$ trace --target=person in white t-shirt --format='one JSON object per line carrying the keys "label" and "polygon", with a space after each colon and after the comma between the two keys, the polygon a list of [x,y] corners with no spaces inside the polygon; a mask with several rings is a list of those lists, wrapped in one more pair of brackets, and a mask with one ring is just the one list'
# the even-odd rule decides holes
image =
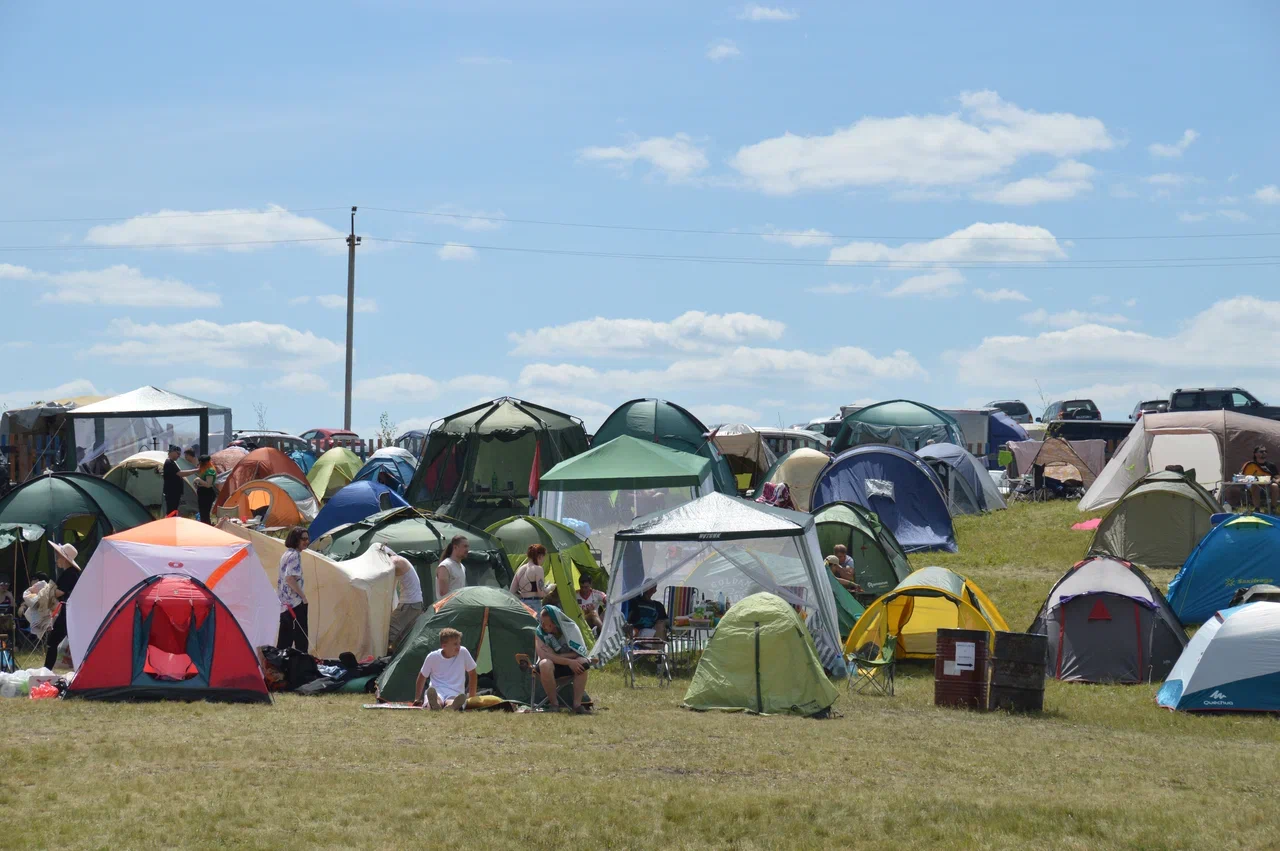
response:
{"label": "person in white t-shirt", "polygon": [[605,594],[593,587],[593,581],[590,576],[583,574],[579,578],[579,588],[576,595],[576,601],[588,626],[598,635],[602,627],[601,614],[607,602]]}
{"label": "person in white t-shirt", "polygon": [[390,616],[389,645],[392,653],[397,652],[403,640],[408,634],[424,609],[423,591],[420,580],[412,564],[406,558],[392,553],[391,561],[396,573],[398,604]]}
{"label": "person in white t-shirt", "polygon": [[477,688],[476,664],[470,653],[461,643],[462,633],[454,628],[446,628],[440,631],[440,648],[427,655],[416,681],[415,703],[436,710],[447,708],[463,710],[469,697],[475,697]]}
{"label": "person in white t-shirt", "polygon": [[436,599],[440,600],[456,591],[461,590],[466,584],[466,576],[463,561],[469,553],[469,541],[464,535],[458,535],[453,537],[447,545],[436,571]]}

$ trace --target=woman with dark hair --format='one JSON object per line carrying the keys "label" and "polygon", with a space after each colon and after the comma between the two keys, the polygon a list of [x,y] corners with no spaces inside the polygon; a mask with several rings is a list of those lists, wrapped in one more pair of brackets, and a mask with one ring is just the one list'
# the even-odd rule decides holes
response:
{"label": "woman with dark hair", "polygon": [[469,553],[469,542],[465,535],[457,535],[452,538],[447,545],[436,570],[437,588],[437,600],[442,599],[452,593],[465,587],[466,583],[465,569],[463,565],[463,561]]}
{"label": "woman with dark hair", "polygon": [[525,561],[516,572],[511,587],[511,592],[536,613],[541,609],[542,599],[546,592],[545,585],[545,572],[543,564],[547,554],[546,548],[541,544],[533,544],[528,547]]}
{"label": "woman with dark hair", "polygon": [[305,595],[301,562],[301,551],[307,548],[310,541],[307,528],[299,526],[289,532],[285,542],[286,549],[280,560],[278,584],[278,598],[285,610],[281,612],[277,648],[282,650],[294,647],[305,653],[309,648],[307,629],[308,602]]}
{"label": "woman with dark hair", "polygon": [[1241,475],[1271,479],[1266,485],[1260,484],[1247,486],[1255,510],[1259,508],[1264,487],[1269,494],[1271,510],[1275,512],[1280,504],[1280,485],[1274,480],[1278,474],[1277,466],[1267,460],[1268,451],[1265,446],[1259,445],[1254,447],[1250,460],[1244,464],[1241,471]]}
{"label": "woman with dark hair", "polygon": [[194,482],[196,490],[199,516],[202,521],[210,525],[214,525],[213,510],[218,491],[217,486],[217,470],[212,464],[210,455],[206,454],[199,456],[197,471]]}

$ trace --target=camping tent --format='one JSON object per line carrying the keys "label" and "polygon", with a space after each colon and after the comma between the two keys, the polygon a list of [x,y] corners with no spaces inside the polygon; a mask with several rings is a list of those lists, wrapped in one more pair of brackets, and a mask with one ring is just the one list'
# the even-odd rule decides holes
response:
{"label": "camping tent", "polygon": [[824,713],[838,700],[838,692],[825,675],[812,638],[802,619],[788,602],[768,592],[751,595],[732,605],[720,622],[703,652],[684,700],[684,705],[692,709],[745,711],[761,714],[793,714],[807,717]]}
{"label": "camping tent", "polygon": [[376,514],[396,508],[408,508],[408,504],[395,490],[375,481],[364,480],[352,482],[330,498],[310,525],[309,532],[311,539],[316,540],[337,527],[359,521]]}
{"label": "camping tent", "polygon": [[1217,612],[1195,633],[1156,696],[1157,703],[1167,708],[1188,711],[1280,711],[1280,605],[1272,602],[1254,602]]}
{"label": "camping tent", "polygon": [[759,487],[767,473],[777,461],[776,456],[765,442],[761,433],[754,428],[744,424],[729,424],[718,426],[713,432],[713,439],[716,446],[728,462],[735,477],[738,492],[742,494]]}
{"label": "camping tent", "polygon": [[31,585],[31,574],[35,572],[43,551],[48,551],[47,540],[44,528],[38,525],[19,523],[0,523],[0,576],[8,580],[15,599],[20,607],[23,591]]}
{"label": "camping tent", "polygon": [[1162,471],[1146,475],[1132,486],[1108,512],[1097,527],[1089,550],[1090,554],[1105,554],[1153,568],[1176,568],[1181,566],[1211,528],[1211,517],[1219,508],[1212,496],[1189,477],[1176,472]]}
{"label": "camping tent", "polygon": [[211,461],[218,473],[218,482],[222,483],[238,463],[248,454],[248,450],[240,446],[230,446],[211,455]]}
{"label": "camping tent", "polygon": [[310,450],[295,449],[287,453],[289,458],[293,461],[304,474],[308,474],[315,463],[317,459],[316,453]]}
{"label": "camping tent", "polygon": [[227,605],[254,647],[276,644],[281,606],[254,549],[233,535],[196,521],[182,518],[165,518],[105,538],[84,569],[69,600],[67,622],[72,658],[77,668],[84,658],[89,644],[116,602],[142,579],[154,575],[172,573],[185,574],[199,579]]}
{"label": "camping tent", "polygon": [[396,458],[401,460],[416,468],[417,464],[417,459],[415,455],[407,449],[393,445],[389,445],[376,450],[370,457],[370,459],[386,458]]}
{"label": "camping tent", "polygon": [[[357,557],[339,562],[310,550],[302,552],[303,581],[308,600],[308,620],[309,652],[321,658],[335,658],[344,652],[351,652],[358,658],[384,656],[387,651],[391,612],[393,607],[396,583],[390,552],[376,545]],[[253,546],[274,594],[279,578],[278,566],[285,551],[284,541],[224,520],[219,528]]]}
{"label": "camping tent", "polygon": [[75,424],[76,444],[86,462],[104,453],[125,457],[144,450],[167,450],[169,444],[196,445],[199,454],[211,454],[230,444],[232,432],[232,413],[230,408],[197,400],[152,386],[147,386],[70,410],[67,415]]}
{"label": "camping tent", "polygon": [[964,436],[958,423],[951,415],[922,403],[900,399],[877,403],[860,409],[845,418],[831,446],[832,452],[838,454],[853,447],[865,444],[886,444],[914,451],[931,442],[942,442],[964,445]]}
{"label": "camping tent", "polygon": [[[868,593],[879,596],[893,589],[912,572],[907,557],[896,539],[873,512],[857,504],[846,502],[832,502],[813,512],[821,552],[824,556],[832,554],[836,545],[843,544],[854,561],[856,582]],[[847,629],[840,634],[847,635]]]}
{"label": "camping tent", "polygon": [[1204,536],[1168,586],[1168,601],[1182,622],[1189,625],[1205,622],[1215,611],[1227,607],[1236,590],[1254,585],[1280,583],[1280,519],[1260,514],[1235,516],[1216,526]]}
{"label": "camping tent", "polygon": [[875,513],[907,552],[938,550],[956,552],[956,544],[951,518],[940,482],[931,467],[914,453],[893,446],[873,445],[857,447],[840,455],[823,471],[814,487],[812,502],[814,510],[832,502],[845,501],[860,505]]}
{"label": "camping tent", "polygon": [[108,398],[103,396],[80,396],[39,402],[22,408],[7,408],[0,412],[0,443],[7,447],[11,469],[10,476],[13,481],[22,482],[49,469],[64,469],[68,464],[67,454],[75,445],[75,427],[67,415],[72,409]]}
{"label": "camping tent", "polygon": [[284,529],[306,525],[314,518],[315,514],[304,511],[303,505],[309,505],[314,513],[314,500],[305,500],[302,505],[278,483],[266,480],[254,480],[246,483],[232,494],[218,511],[220,516],[225,516],[232,511],[241,522],[247,522],[254,517],[258,517],[261,528]]}
{"label": "camping tent", "polygon": [[327,500],[355,479],[362,465],[359,457],[349,449],[339,446],[334,446],[319,457],[306,476],[316,496],[322,500]]}
{"label": "camping tent", "polygon": [[1163,595],[1155,588],[1145,574],[1129,562],[1106,557],[1091,557],[1074,565],[1056,582],[1028,631],[1048,636],[1048,673],[1059,680],[1098,683],[1160,682],[1167,676],[1186,644],[1185,632]]}
{"label": "camping tent", "polygon": [[544,561],[545,582],[555,584],[560,591],[561,609],[577,622],[587,640],[591,642],[591,633],[581,615],[574,592],[579,586],[578,578],[583,572],[589,576],[594,587],[601,589],[607,587],[608,575],[597,563],[587,543],[568,527],[547,519],[533,516],[517,516],[494,524],[485,530],[501,542],[507,554],[513,573],[527,561],[527,550],[531,545],[540,544],[546,548],[547,555]]}
{"label": "camping tent", "polygon": [[[150,522],[154,519],[147,509],[122,489],[99,478],[79,473],[54,473],[50,472],[24,483],[0,499],[0,524],[31,524],[45,529],[49,541],[74,544],[78,548],[80,565],[87,564],[100,540],[108,535]],[[30,566],[31,572],[42,571],[54,576],[53,561],[48,547],[44,547]]]}
{"label": "camping tent", "polygon": [[1091,486],[1104,466],[1106,442],[1102,440],[1084,440],[1068,441],[1061,438],[1054,437],[1043,440],[1016,441],[1007,444],[1014,457],[1014,467],[1019,476],[1038,470],[1041,475],[1061,481],[1080,481],[1086,489]]}
{"label": "camping tent", "polygon": [[1006,505],[991,477],[978,459],[962,447],[947,443],[937,443],[924,446],[915,453],[928,463],[940,480],[952,515],[973,514],[1006,509]]}
{"label": "camping tent", "polygon": [[[162,514],[164,506],[162,469],[168,454],[158,451],[145,451],[126,458],[104,475],[105,480],[123,489],[156,515]],[[198,510],[195,489],[191,478],[184,478],[183,496],[179,506],[180,515],[193,516]],[[178,466],[183,469],[192,469],[185,459],[179,459]]]}
{"label": "camping tent", "polygon": [[833,573],[827,571],[828,578],[837,612],[837,622],[838,626],[837,635],[846,636],[864,612],[865,608],[850,591],[840,584]]}
{"label": "camping tent", "polygon": [[427,655],[440,647],[439,634],[446,627],[462,631],[462,642],[477,663],[477,676],[485,687],[490,687],[503,698],[524,703],[530,700],[530,676],[521,670],[516,654],[534,659],[534,641],[537,622],[533,612],[504,588],[467,587],[430,606],[418,619],[400,651],[377,680],[379,698],[391,702],[409,702],[415,698],[416,678]]}
{"label": "camping tent", "polygon": [[1028,433],[1023,427],[1002,411],[994,410],[990,415],[988,422],[988,440],[993,452],[1000,447],[1012,442],[1024,441],[1028,439]]}
{"label": "camping tent", "polygon": [[586,524],[583,533],[596,543],[600,551],[612,554],[616,531],[631,526],[637,517],[678,506],[714,490],[711,462],[694,454],[623,435],[558,464],[541,477],[541,493],[532,513],[558,521]]}
{"label": "camping tent", "polygon": [[722,493],[736,494],[738,490],[735,478],[729,464],[710,438],[707,427],[689,411],[669,401],[656,399],[635,399],[623,404],[607,417],[593,437],[592,446],[600,446],[624,434],[684,452],[700,455],[711,462],[715,488]]}
{"label": "camping tent", "polygon": [[414,566],[422,582],[425,602],[433,601],[436,587],[434,572],[444,548],[452,537],[459,534],[467,536],[471,549],[464,562],[467,585],[509,588],[513,577],[506,553],[500,541],[483,530],[441,515],[431,515],[412,508],[399,508],[373,515],[355,523],[339,527],[311,543],[312,548],[340,562],[361,555],[377,544],[384,544],[395,553],[408,559]]}
{"label": "camping tent", "polygon": [[593,654],[605,662],[620,650],[623,642],[623,606],[650,587],[656,588],[660,600],[668,587],[694,587],[707,597],[738,600],[763,590],[780,596],[790,604],[802,608],[825,668],[842,673],[843,663],[839,650],[838,621],[827,572],[819,550],[813,517],[714,492],[686,504],[638,521],[634,527],[618,532],[601,635]]}
{"label": "camping tent", "polygon": [[932,659],[935,655],[937,629],[970,629],[990,632],[1008,631],[1008,626],[995,606],[975,583],[945,568],[925,567],[912,573],[892,591],[877,600],[869,607],[849,634],[844,646],[846,652],[853,653],[869,643],[883,648],[887,635],[897,636],[897,655],[902,658]]}
{"label": "camping tent", "polygon": [[148,575],[128,589],[109,611],[90,643],[65,697],[112,700],[163,699],[271,703],[254,647],[227,605],[202,582],[188,575]]}
{"label": "camping tent", "polygon": [[797,510],[810,511],[813,488],[822,472],[831,462],[831,456],[818,450],[807,448],[799,448],[783,455],[766,474],[761,483],[786,484],[793,502]]}
{"label": "camping tent", "polygon": [[274,474],[266,477],[265,481],[277,486],[289,496],[297,507],[303,518],[303,523],[308,524],[319,514],[319,503],[306,480],[299,480],[289,474]]}
{"label": "camping tent", "polygon": [[360,469],[355,477],[354,481],[378,481],[391,487],[402,495],[412,479],[415,467],[410,461],[398,455],[383,455],[371,457]]}
{"label": "camping tent", "polygon": [[1196,481],[1209,491],[1241,470],[1256,445],[1266,446],[1274,453],[1280,450],[1280,422],[1229,411],[1146,414],[1135,423],[1128,436],[1079,503],[1080,511],[1091,511],[1107,507],[1120,499],[1131,486],[1149,472],[1162,470],[1174,464],[1194,473]]}
{"label": "camping tent", "polygon": [[288,475],[302,482],[306,482],[306,475],[289,456],[277,449],[270,447],[263,447],[252,451],[239,460],[222,483],[215,506],[223,506],[230,496],[250,481],[265,479],[274,475]]}
{"label": "camping tent", "polygon": [[562,461],[586,451],[588,443],[581,421],[564,413],[505,396],[452,415],[434,425],[406,498],[418,507],[482,526],[513,515],[527,514],[541,474]]}

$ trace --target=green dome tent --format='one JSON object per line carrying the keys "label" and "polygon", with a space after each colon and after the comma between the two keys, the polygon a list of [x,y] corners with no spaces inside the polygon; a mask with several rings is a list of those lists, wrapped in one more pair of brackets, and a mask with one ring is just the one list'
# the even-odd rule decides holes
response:
{"label": "green dome tent", "polygon": [[[162,469],[168,453],[157,451],[142,451],[125,459],[107,472],[103,479],[123,489],[151,511],[157,518],[163,516],[164,505]],[[195,516],[198,512],[197,496],[192,478],[183,478],[183,495],[179,505],[179,514],[186,516]],[[183,470],[191,469],[191,465],[181,457],[176,463]]]}
{"label": "green dome tent", "polygon": [[530,513],[531,489],[543,471],[586,450],[589,444],[581,421],[564,413],[506,396],[452,415],[434,424],[415,475],[407,490],[407,500],[418,507],[483,526],[510,516]]}
{"label": "green dome tent", "polygon": [[880,443],[896,446],[913,452],[931,442],[965,445],[963,434],[957,421],[951,415],[922,403],[901,399],[877,403],[863,408],[846,417],[831,447],[831,453],[838,455],[848,449],[859,445]]}
{"label": "green dome tent", "polygon": [[824,713],[837,701],[838,692],[825,675],[810,633],[793,607],[777,596],[769,593],[757,593],[734,603],[718,625],[702,655],[684,700],[684,706],[697,710],[745,711],[760,714],[788,714],[812,716]]}
{"label": "green dome tent", "polygon": [[1090,555],[1107,555],[1152,568],[1180,568],[1212,527],[1211,516],[1221,509],[1212,496],[1191,477],[1174,471],[1159,471],[1146,475],[1129,488],[1101,520],[1089,549]]}
{"label": "green dome tent", "polygon": [[306,475],[309,483],[317,498],[324,500],[331,497],[348,484],[352,482],[363,465],[358,456],[346,447],[335,446],[327,451],[318,458]]}
{"label": "green dome tent", "polygon": [[435,587],[433,572],[448,541],[457,534],[466,536],[471,548],[464,562],[467,585],[508,589],[513,577],[506,552],[501,542],[485,531],[448,517],[427,514],[416,509],[402,507],[375,514],[361,521],[334,529],[313,543],[312,548],[337,561],[358,557],[379,542],[412,562],[422,582],[424,600],[429,603],[434,599]]}
{"label": "green dome tent", "polygon": [[519,653],[534,658],[534,640],[537,623],[533,612],[505,589],[469,587],[456,592],[428,608],[418,619],[403,646],[377,680],[378,694],[382,700],[392,702],[410,702],[415,698],[416,680],[426,656],[440,647],[439,634],[445,628],[458,629],[462,634],[462,643],[475,659],[481,687],[490,687],[504,699],[529,703],[530,675],[521,671],[516,657]]}
{"label": "green dome tent", "polygon": [[640,440],[655,443],[684,452],[699,455],[711,461],[715,486],[718,491],[730,495],[737,495],[738,491],[735,477],[729,464],[710,437],[706,426],[687,410],[669,401],[656,399],[638,399],[626,402],[614,411],[597,430],[593,438],[593,446],[599,446],[621,435],[629,435]]}
{"label": "green dome tent", "polygon": [[867,593],[878,597],[890,591],[909,575],[912,569],[904,552],[894,536],[879,520],[876,514],[861,506],[847,502],[833,502],[815,511],[814,516],[819,544],[824,557],[833,554],[835,545],[843,543],[854,563],[856,581]]}

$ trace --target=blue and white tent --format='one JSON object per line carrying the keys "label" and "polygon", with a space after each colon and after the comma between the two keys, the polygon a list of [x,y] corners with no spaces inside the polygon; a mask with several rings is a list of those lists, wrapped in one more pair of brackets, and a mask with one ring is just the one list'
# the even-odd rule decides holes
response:
{"label": "blue and white tent", "polygon": [[361,468],[352,482],[367,481],[380,481],[385,484],[394,483],[394,490],[403,495],[406,487],[413,477],[415,469],[411,461],[403,456],[387,454],[373,457]]}
{"label": "blue and white tent", "polygon": [[916,454],[927,462],[942,482],[951,515],[973,514],[1006,509],[1007,507],[994,482],[981,463],[963,447],[948,443],[937,443],[921,447]]}
{"label": "blue and white tent", "polygon": [[1200,628],[1184,650],[1156,697],[1157,703],[1166,708],[1187,711],[1280,711],[1280,604],[1272,602],[1254,602],[1218,612]]}
{"label": "blue and white tent", "polygon": [[351,483],[344,487],[328,500],[308,530],[312,540],[317,540],[337,527],[361,521],[375,514],[397,508],[409,507],[408,503],[394,490],[378,482],[365,480]]}
{"label": "blue and white tent", "polygon": [[907,552],[938,551],[955,552],[957,548],[950,514],[942,483],[928,464],[914,453],[889,445],[866,445],[851,449],[843,453],[824,469],[813,488],[811,506],[814,511],[833,502],[843,501],[857,504],[875,513]]}
{"label": "blue and white tent", "polygon": [[1190,625],[1202,623],[1220,609],[1227,608],[1236,590],[1260,584],[1280,584],[1280,519],[1260,514],[1235,516],[1216,526],[1205,535],[1168,586],[1167,600],[1183,624]]}

